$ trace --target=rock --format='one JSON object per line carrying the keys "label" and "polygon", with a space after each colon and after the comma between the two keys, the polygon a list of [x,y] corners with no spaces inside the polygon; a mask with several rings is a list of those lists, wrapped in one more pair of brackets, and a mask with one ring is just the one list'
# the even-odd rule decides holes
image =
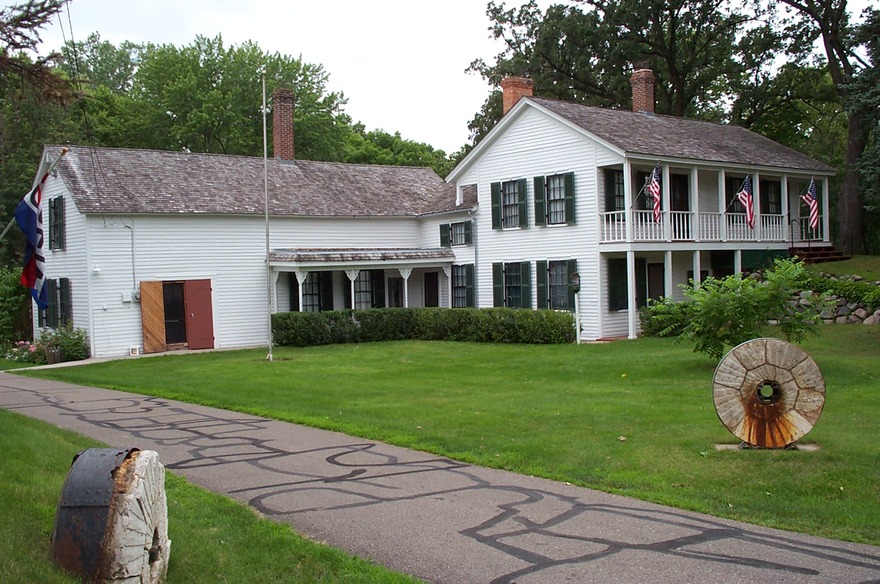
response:
{"label": "rock", "polygon": [[880,317],[879,319],[877,315],[869,315],[862,323],[866,325],[871,325],[878,324],[879,321],[880,323]]}
{"label": "rock", "polygon": [[835,315],[834,311],[833,311],[829,309],[826,309],[821,311],[820,315],[819,315],[822,320],[829,321],[833,320],[833,319]]}
{"label": "rock", "polygon": [[847,318],[847,324],[856,324],[862,322],[862,319],[858,318],[855,314],[850,314]]}
{"label": "rock", "polygon": [[853,314],[861,320],[863,320],[867,318],[867,317],[871,315],[865,308],[861,307],[858,307]]}
{"label": "rock", "polygon": [[848,320],[847,316],[838,316],[835,320],[836,325],[837,324],[847,324],[847,320]]}
{"label": "rock", "polygon": [[851,311],[848,306],[839,306],[838,311],[837,309],[836,313],[838,317],[844,316],[848,316],[851,312]]}
{"label": "rock", "polygon": [[799,295],[801,299],[807,299],[812,298],[815,294],[813,291],[807,290],[805,291],[800,292],[800,295]]}

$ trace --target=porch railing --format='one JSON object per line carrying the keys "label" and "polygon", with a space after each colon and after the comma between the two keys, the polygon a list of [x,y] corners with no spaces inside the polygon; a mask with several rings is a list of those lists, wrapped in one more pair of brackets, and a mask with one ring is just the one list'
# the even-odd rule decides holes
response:
{"label": "porch railing", "polygon": [[697,214],[686,211],[663,212],[659,221],[654,221],[653,212],[649,210],[634,210],[629,212],[623,211],[606,212],[601,214],[601,242],[627,242],[627,217],[632,217],[631,241],[638,242],[663,241],[752,241],[785,242],[793,238],[795,241],[822,240],[822,233],[811,230],[803,218],[800,222],[799,233],[789,234],[785,216],[774,214],[766,214],[756,217],[756,225],[754,229],[749,227],[744,213],[733,213],[701,212]]}

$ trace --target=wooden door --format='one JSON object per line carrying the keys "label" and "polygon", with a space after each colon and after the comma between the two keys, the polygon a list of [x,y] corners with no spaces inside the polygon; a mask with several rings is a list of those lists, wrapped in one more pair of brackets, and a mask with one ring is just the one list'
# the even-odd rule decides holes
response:
{"label": "wooden door", "polygon": [[211,280],[186,280],[184,284],[184,296],[185,300],[187,340],[189,349],[199,349],[214,348],[213,315],[212,311]]}
{"label": "wooden door", "polygon": [[162,352],[166,350],[163,282],[140,282],[143,346],[145,353]]}
{"label": "wooden door", "polygon": [[439,280],[437,272],[426,272],[424,275],[424,307],[435,307],[439,306]]}

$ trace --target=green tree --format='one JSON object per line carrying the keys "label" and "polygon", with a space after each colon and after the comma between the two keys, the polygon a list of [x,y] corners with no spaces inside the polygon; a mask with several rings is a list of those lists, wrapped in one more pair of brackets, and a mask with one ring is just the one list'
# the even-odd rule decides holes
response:
{"label": "green tree", "polygon": [[375,130],[367,132],[362,124],[354,124],[346,143],[345,162],[372,164],[380,164],[404,166],[425,166],[430,167],[441,176],[445,176],[452,168],[450,160],[442,150],[437,150],[427,144],[404,139],[397,133],[391,134],[382,130]]}
{"label": "green tree", "polygon": [[872,130],[871,120],[876,114],[876,105],[872,112],[870,100],[862,99],[863,92],[871,89],[860,84],[859,79],[876,79],[876,61],[874,66],[860,55],[859,49],[866,43],[876,45],[876,36],[860,37],[851,23],[846,0],[781,0],[784,4],[794,9],[799,19],[790,27],[791,35],[810,40],[821,39],[825,55],[828,72],[846,110],[847,122],[847,135],[845,145],[844,175],[837,199],[838,241],[843,250],[849,253],[865,253],[865,203],[860,186],[859,162],[868,145]]}

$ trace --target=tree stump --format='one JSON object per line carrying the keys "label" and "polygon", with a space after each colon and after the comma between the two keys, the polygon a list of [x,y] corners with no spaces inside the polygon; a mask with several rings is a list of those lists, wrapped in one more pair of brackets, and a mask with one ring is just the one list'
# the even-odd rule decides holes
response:
{"label": "tree stump", "polygon": [[745,443],[756,447],[781,448],[791,445],[810,431],[820,416],[825,402],[825,383],[817,365],[803,350],[787,342],[773,338],[760,338],[745,342],[732,349],[721,361],[715,371],[713,382],[713,398],[717,414],[723,425],[733,434]]}
{"label": "tree stump", "polygon": [[171,545],[167,534],[167,504],[164,486],[164,470],[156,452],[133,449],[90,449],[77,454],[62,490],[53,536],[54,558],[60,566],[90,582],[105,584],[160,584],[165,581]]}

